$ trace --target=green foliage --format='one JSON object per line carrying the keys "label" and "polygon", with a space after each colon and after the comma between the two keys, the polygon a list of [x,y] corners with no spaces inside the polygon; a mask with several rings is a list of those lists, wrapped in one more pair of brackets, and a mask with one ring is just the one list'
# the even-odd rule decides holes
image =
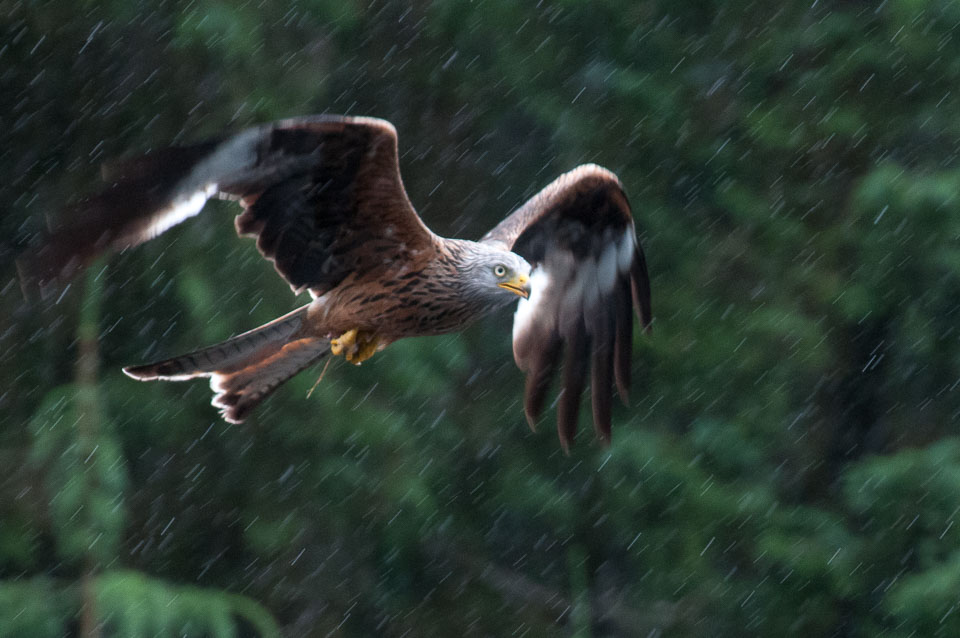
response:
{"label": "green foliage", "polygon": [[53,638],[63,636],[69,621],[79,607],[79,599],[75,589],[65,590],[52,579],[44,577],[38,577],[27,580],[11,581],[0,581],[0,635],[4,638]]}
{"label": "green foliage", "polygon": [[29,427],[34,437],[30,457],[44,477],[44,486],[49,496],[50,518],[60,554],[64,559],[78,561],[88,556],[104,564],[109,562],[118,551],[125,521],[123,492],[126,486],[125,464],[115,437],[110,434],[108,424],[102,423],[95,434],[81,431],[80,423],[91,415],[80,413],[78,394],[90,392],[89,388],[68,385],[52,390],[45,398]]}
{"label": "green foliage", "polygon": [[903,451],[890,456],[870,459],[852,468],[845,477],[844,494],[849,505],[866,526],[885,541],[876,548],[882,551],[877,558],[893,563],[906,561],[920,569],[928,569],[940,565],[951,556],[960,542],[960,532],[954,524],[957,513],[956,496],[960,487],[960,439],[948,438],[924,449]]}
{"label": "green foliage", "polygon": [[[202,636],[214,638],[232,638],[241,634],[241,620],[263,637],[279,636],[279,629],[270,614],[261,606],[246,597],[221,591],[185,586],[174,586],[133,571],[109,570],[96,577],[92,585],[93,597],[84,604],[93,604],[106,634],[128,638]],[[0,582],[0,636],[27,638],[53,637],[67,634],[70,621],[81,614],[81,588],[80,584],[66,585],[49,578],[36,578],[31,580]]]}
{"label": "green foliage", "polygon": [[925,571],[908,575],[899,583],[895,585],[886,601],[886,608],[899,622],[896,632],[890,635],[903,636],[914,635],[945,636],[954,634],[960,630],[960,623],[954,615],[957,609],[956,593],[960,587],[960,555],[956,552],[941,565]]}
{"label": "green foliage", "polygon": [[847,498],[864,521],[864,526],[875,533],[883,541],[875,546],[870,558],[888,574],[904,572],[905,565],[911,569],[901,578],[890,580],[890,594],[884,600],[884,607],[897,621],[897,635],[950,635],[958,630],[957,619],[953,617],[956,603],[958,557],[956,548],[960,539],[955,529],[956,495],[960,480],[957,463],[960,448],[956,439],[947,439],[927,449],[903,451],[889,458],[875,459],[861,465],[851,472],[846,488]]}
{"label": "green foliage", "polygon": [[279,630],[269,613],[261,606],[245,597],[221,591],[170,585],[131,571],[108,571],[98,577],[95,586],[95,598],[99,613],[110,630],[117,635],[132,638],[159,636],[209,636],[213,638],[232,638],[240,634],[237,618],[243,619],[264,638],[279,636]]}
{"label": "green foliage", "polygon": [[[243,621],[261,636],[279,636],[279,629],[268,610],[245,596],[217,590],[170,585],[136,571],[111,569],[119,560],[126,521],[127,463],[112,425],[104,415],[101,390],[96,381],[102,281],[95,265],[88,273],[77,327],[78,357],[75,383],[53,389],[45,396],[29,424],[30,442],[27,469],[34,469],[42,478],[50,531],[55,540],[57,558],[84,572],[79,582],[59,582],[51,578],[0,580],[0,636],[62,636],[69,632],[70,623],[76,620],[82,635],[155,636],[207,636],[229,638],[240,635]],[[32,548],[5,533],[4,559],[11,562],[28,562]]]}

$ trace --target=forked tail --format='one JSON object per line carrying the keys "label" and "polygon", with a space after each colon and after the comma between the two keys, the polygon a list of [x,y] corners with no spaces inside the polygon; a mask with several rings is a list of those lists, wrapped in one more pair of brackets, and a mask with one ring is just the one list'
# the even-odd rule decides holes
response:
{"label": "forked tail", "polygon": [[329,351],[329,340],[305,335],[301,329],[306,315],[307,305],[265,325],[217,344],[185,355],[146,365],[125,367],[124,373],[141,381],[158,380],[178,381],[198,377],[210,377],[211,389],[216,393],[211,403],[220,408],[224,419],[232,423],[242,422],[255,407],[281,384],[296,374],[325,356]]}

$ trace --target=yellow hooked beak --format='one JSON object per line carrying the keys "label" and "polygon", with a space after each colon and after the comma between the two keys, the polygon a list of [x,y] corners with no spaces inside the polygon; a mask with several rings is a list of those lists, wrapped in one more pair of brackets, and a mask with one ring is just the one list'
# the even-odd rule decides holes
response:
{"label": "yellow hooked beak", "polygon": [[528,298],[530,293],[529,277],[522,274],[518,274],[512,279],[499,283],[498,286],[516,294],[524,298]]}

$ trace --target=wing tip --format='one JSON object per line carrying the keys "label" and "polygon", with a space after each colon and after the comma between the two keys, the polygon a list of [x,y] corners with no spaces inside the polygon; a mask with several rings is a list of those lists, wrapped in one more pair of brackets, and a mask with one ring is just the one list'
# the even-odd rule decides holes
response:
{"label": "wing tip", "polygon": [[535,433],[537,432],[536,421],[538,417],[537,415],[532,415],[529,411],[525,410],[525,417],[529,428],[531,432]]}
{"label": "wing tip", "polygon": [[41,244],[24,249],[15,260],[15,267],[23,296],[28,301],[51,299],[56,294],[62,295],[70,286],[71,280],[92,262],[109,238],[108,234],[103,234],[95,241],[91,242],[80,233],[73,233],[69,228],[48,233]]}
{"label": "wing tip", "polygon": [[23,298],[28,302],[49,298],[51,289],[50,280],[41,273],[42,269],[36,257],[21,254],[14,263]]}
{"label": "wing tip", "polygon": [[571,441],[566,437],[562,431],[562,429],[558,427],[558,432],[561,449],[565,456],[571,456]]}

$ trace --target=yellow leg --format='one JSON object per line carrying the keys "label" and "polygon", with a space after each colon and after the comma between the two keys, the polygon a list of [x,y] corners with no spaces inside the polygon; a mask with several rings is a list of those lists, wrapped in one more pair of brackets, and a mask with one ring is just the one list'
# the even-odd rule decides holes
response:
{"label": "yellow leg", "polygon": [[370,358],[375,354],[379,345],[379,338],[374,334],[361,333],[360,339],[358,339],[359,345],[358,350],[352,362],[357,365]]}
{"label": "yellow leg", "polygon": [[330,341],[331,353],[335,356],[343,355],[348,362],[358,365],[374,355],[379,344],[379,339],[376,334],[353,329]]}
{"label": "yellow leg", "polygon": [[338,356],[344,353],[345,349],[348,354],[353,347],[354,347],[358,333],[358,329],[352,329],[339,337],[331,340],[330,344],[331,348],[331,352],[334,356]]}

